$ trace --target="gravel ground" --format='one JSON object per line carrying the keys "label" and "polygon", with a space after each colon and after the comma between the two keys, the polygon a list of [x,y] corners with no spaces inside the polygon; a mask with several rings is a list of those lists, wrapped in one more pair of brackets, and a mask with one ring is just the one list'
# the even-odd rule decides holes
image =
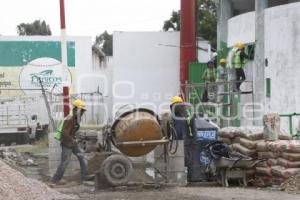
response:
{"label": "gravel ground", "polygon": [[0,199],[11,200],[43,200],[74,199],[74,196],[62,194],[50,188],[45,184],[36,180],[27,178],[21,173],[15,170],[0,160]]}
{"label": "gravel ground", "polygon": [[155,197],[155,200],[175,200],[179,199],[190,200],[254,200],[300,200],[300,195],[293,195],[278,191],[273,191],[269,189],[259,190],[260,189],[242,188],[233,188],[211,187],[172,187],[156,189],[130,189],[122,188],[114,190],[97,191],[95,192],[92,187],[82,186],[75,186],[77,187],[63,188],[57,188],[57,190],[63,193],[68,194],[75,194],[79,196],[81,200],[101,200],[134,200],[138,199],[147,200],[153,200]]}

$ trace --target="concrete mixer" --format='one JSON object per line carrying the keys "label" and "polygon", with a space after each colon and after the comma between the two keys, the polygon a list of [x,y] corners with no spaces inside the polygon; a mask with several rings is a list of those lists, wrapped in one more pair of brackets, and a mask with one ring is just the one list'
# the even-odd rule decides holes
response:
{"label": "concrete mixer", "polygon": [[144,156],[151,152],[159,145],[164,145],[167,152],[169,140],[168,134],[164,134],[162,130],[158,116],[152,110],[141,108],[133,109],[121,113],[116,119],[111,126],[106,129],[103,134],[103,141],[102,148],[106,157],[101,165],[101,169],[97,172],[96,179],[96,187],[101,188],[104,186],[120,186],[128,183],[133,168],[132,163],[129,157],[137,157]]}

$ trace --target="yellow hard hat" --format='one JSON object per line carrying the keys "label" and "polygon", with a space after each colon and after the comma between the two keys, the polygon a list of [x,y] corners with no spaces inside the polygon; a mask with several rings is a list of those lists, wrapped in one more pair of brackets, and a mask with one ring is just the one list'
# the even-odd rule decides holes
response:
{"label": "yellow hard hat", "polygon": [[183,99],[182,98],[178,96],[174,96],[173,98],[172,96],[171,103],[171,104],[178,103],[183,103]]}
{"label": "yellow hard hat", "polygon": [[223,58],[221,59],[220,60],[220,64],[226,64],[227,62],[228,61],[224,58]]}
{"label": "yellow hard hat", "polygon": [[238,42],[233,46],[239,49],[241,49],[245,48],[245,44],[241,42]]}
{"label": "yellow hard hat", "polygon": [[83,101],[79,99],[75,99],[77,100],[74,100],[73,105],[75,108],[84,109],[85,109],[85,105],[84,101]]}

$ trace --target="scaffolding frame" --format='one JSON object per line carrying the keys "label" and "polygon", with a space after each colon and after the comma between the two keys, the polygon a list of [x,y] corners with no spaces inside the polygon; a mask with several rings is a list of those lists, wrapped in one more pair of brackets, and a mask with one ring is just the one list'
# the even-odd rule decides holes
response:
{"label": "scaffolding frame", "polygon": [[[231,117],[233,110],[234,104],[235,104],[234,100],[236,97],[240,101],[241,95],[251,95],[252,109],[252,116],[254,119],[254,111],[255,107],[254,102],[254,88],[253,81],[218,81],[214,82],[200,83],[196,83],[188,84],[188,83],[181,85],[181,90],[186,102],[194,106],[195,106],[195,93],[196,97],[197,108],[201,108],[202,112],[199,112],[196,108],[196,113],[194,114],[199,114],[215,122],[220,126],[225,123],[226,119],[221,123],[220,114],[227,112],[226,118]],[[237,83],[249,84],[251,89],[248,91],[239,91],[234,88]],[[207,102],[203,102],[202,99],[205,90],[210,98]],[[214,109],[215,109],[214,117],[209,116]],[[228,120],[227,125],[231,124],[231,120]],[[223,92],[219,92],[221,87],[223,87]],[[215,88],[211,90],[209,88]],[[240,110],[240,107],[236,108]],[[254,123],[254,120],[251,121]],[[216,101],[219,99],[220,101]]]}

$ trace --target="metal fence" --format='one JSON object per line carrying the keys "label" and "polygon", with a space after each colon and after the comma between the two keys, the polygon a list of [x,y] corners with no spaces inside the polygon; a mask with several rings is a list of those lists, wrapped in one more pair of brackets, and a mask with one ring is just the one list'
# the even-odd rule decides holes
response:
{"label": "metal fence", "polygon": [[[87,110],[84,114],[81,120],[81,124],[84,125],[102,125],[106,123],[108,119],[108,108],[104,98],[105,98],[102,94],[98,92],[93,92],[95,93],[90,93],[72,94],[70,100],[71,102],[75,100],[76,99],[80,99],[84,101],[86,105],[86,110]],[[63,98],[64,98],[62,94],[48,94],[51,113],[55,121],[63,119]]]}

